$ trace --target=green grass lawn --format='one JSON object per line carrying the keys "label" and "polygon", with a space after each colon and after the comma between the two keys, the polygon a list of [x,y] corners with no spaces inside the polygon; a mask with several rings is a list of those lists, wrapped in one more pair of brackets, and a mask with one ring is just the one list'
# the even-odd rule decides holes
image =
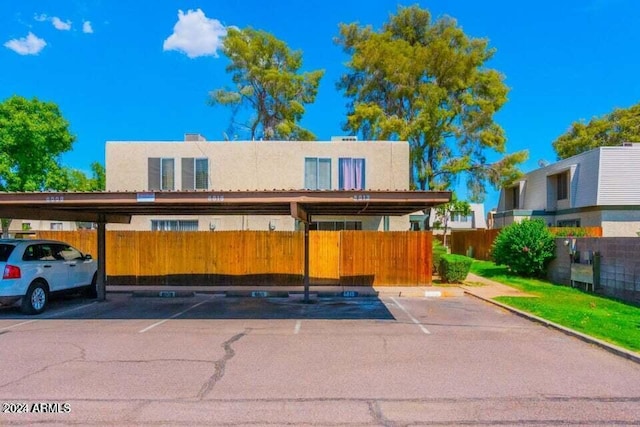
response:
{"label": "green grass lawn", "polygon": [[471,268],[471,272],[529,293],[538,298],[508,297],[502,297],[494,298],[498,301],[575,330],[634,351],[640,351],[640,307],[635,306],[584,292],[567,286],[555,285],[547,281],[521,277],[510,274],[505,267],[497,266],[493,262],[481,261],[474,261]]}

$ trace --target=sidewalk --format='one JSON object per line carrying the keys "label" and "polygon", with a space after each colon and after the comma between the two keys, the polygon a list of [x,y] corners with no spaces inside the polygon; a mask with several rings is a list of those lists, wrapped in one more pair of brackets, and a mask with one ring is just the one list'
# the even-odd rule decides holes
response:
{"label": "sidewalk", "polygon": [[[129,293],[147,296],[157,296],[162,292],[164,296],[168,296],[172,292],[182,296],[189,293],[206,293],[230,296],[256,296],[283,297],[300,294],[304,292],[303,286],[179,286],[107,285],[105,290],[110,293]],[[312,286],[310,288],[310,294],[319,297],[330,297],[343,296],[347,293],[355,293],[345,296],[354,296],[369,297],[373,296],[386,297],[458,297],[464,295],[464,290],[459,287],[419,286],[331,286]]]}
{"label": "sidewalk", "polygon": [[492,299],[501,296],[524,297],[536,297],[514,288],[486,278],[469,273],[465,282],[470,283],[480,283],[485,286],[469,286],[461,285],[460,287],[467,293],[485,299]]}

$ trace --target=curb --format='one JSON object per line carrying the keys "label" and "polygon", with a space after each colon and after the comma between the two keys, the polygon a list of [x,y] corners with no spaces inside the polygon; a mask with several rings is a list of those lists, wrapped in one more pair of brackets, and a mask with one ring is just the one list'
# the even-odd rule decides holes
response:
{"label": "curb", "polygon": [[557,330],[565,334],[581,340],[584,342],[595,345],[611,353],[634,362],[640,364],[640,354],[631,351],[599,339],[574,330],[529,313],[520,310],[497,301],[480,296],[469,291],[465,290],[464,293],[507,310],[519,316],[543,325]]}

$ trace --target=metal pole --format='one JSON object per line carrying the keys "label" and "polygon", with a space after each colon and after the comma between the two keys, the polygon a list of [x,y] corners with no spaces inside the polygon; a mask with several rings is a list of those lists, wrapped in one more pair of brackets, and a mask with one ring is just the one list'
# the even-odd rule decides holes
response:
{"label": "metal pole", "polygon": [[97,261],[98,265],[96,286],[97,288],[97,297],[98,301],[106,301],[106,229],[104,216],[100,216],[98,224],[98,231],[97,235],[98,241],[98,259]]}
{"label": "metal pole", "polygon": [[304,225],[304,280],[303,278],[304,286],[304,302],[309,304],[309,222],[305,220]]}

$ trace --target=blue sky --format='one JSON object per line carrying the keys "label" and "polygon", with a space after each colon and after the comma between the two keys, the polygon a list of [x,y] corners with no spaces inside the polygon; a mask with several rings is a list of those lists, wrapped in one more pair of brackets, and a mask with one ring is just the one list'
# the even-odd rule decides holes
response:
{"label": "blue sky", "polygon": [[[304,70],[326,69],[316,102],[308,108],[302,124],[323,140],[344,133],[340,128],[345,119],[345,98],[334,88],[347,58],[333,41],[340,23],[357,22],[379,28],[399,6],[415,4],[384,0],[234,1],[176,1],[166,0],[121,2],[108,0],[4,1],[0,2],[0,100],[15,94],[57,102],[77,137],[73,152],[63,155],[64,164],[87,171],[92,161],[104,162],[104,145],[106,140],[181,140],[185,132],[200,132],[210,140],[220,140],[228,126],[229,111],[205,105],[210,90],[230,84],[226,59],[215,50],[226,26],[251,27],[268,31],[304,53]],[[519,1],[436,0],[418,2],[436,17],[447,15],[454,17],[469,36],[487,38],[498,53],[488,65],[503,73],[510,88],[509,101],[495,118],[506,131],[508,152],[529,149],[531,159],[522,167],[525,172],[536,168],[539,159],[556,160],[551,143],[576,120],[605,114],[615,108],[626,108],[640,101],[640,54],[640,3],[635,0],[555,0]],[[498,192],[492,191],[487,195],[487,209],[495,206]]]}

